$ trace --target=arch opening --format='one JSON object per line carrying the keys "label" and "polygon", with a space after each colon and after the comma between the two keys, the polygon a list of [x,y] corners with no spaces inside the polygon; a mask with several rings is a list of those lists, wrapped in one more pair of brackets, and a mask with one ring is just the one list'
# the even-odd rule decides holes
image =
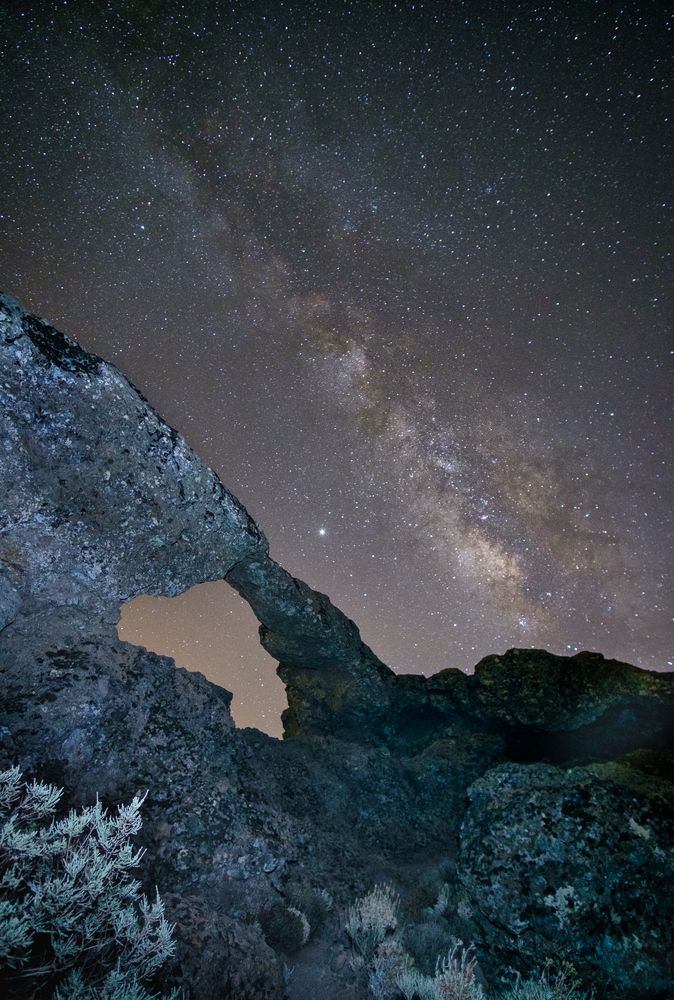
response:
{"label": "arch opening", "polygon": [[140,596],[122,606],[117,632],[122,641],[143,646],[159,654],[173,657],[177,666],[203,673],[208,680],[234,693],[231,709],[237,728],[252,726],[274,737],[282,735],[281,713],[288,706],[284,686],[276,674],[277,662],[261,647],[258,636],[258,623],[249,606],[225,581],[221,580],[196,585],[177,597]]}

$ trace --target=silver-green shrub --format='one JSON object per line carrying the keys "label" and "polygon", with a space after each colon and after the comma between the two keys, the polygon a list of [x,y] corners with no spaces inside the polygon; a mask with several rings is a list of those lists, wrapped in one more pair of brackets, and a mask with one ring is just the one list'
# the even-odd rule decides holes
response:
{"label": "silver-green shrub", "polygon": [[[473,945],[466,947],[457,939],[435,959],[434,974],[430,975],[416,965],[415,958],[406,951],[405,945],[415,937],[398,924],[399,897],[391,885],[377,885],[368,893],[354,902],[346,911],[345,927],[352,946],[351,968],[367,979],[369,996],[374,1000],[488,1000],[480,980],[480,974]],[[567,963],[556,964],[547,959],[543,970],[525,979],[518,975],[513,985],[497,995],[488,993],[493,1000],[594,1000],[594,992],[584,992],[573,968]],[[421,944],[434,942],[435,935],[430,935]]]}
{"label": "silver-green shrub", "polygon": [[386,937],[378,946],[369,966],[368,984],[371,997],[375,1000],[392,1000],[400,994],[399,979],[414,967],[410,956],[406,954],[400,942],[394,937]]}
{"label": "silver-green shrub", "polygon": [[403,971],[397,978],[397,996],[401,996],[406,1000],[437,1000],[436,986],[434,978],[425,975],[414,968],[410,968]]}
{"label": "silver-green shrub", "polygon": [[143,854],[129,843],[141,828],[140,808],[144,799],[135,797],[129,805],[119,805],[116,815],[109,815],[100,802],[56,819],[55,812],[63,791],[42,782],[24,782],[18,766],[0,773],[0,989],[5,996],[47,995],[52,992],[54,1000],[151,1000],[145,984],[173,952],[172,928],[166,920],[160,896],[151,903],[140,891],[140,883],[131,876]]}
{"label": "silver-green shrub", "polygon": [[371,891],[347,909],[345,927],[353,947],[357,954],[369,960],[388,933],[394,931],[397,925],[397,915],[399,904],[399,898],[390,885],[376,885]]}

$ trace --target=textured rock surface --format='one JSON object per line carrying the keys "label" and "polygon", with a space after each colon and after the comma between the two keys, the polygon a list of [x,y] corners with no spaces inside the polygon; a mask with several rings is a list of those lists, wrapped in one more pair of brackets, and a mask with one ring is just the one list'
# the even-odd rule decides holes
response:
{"label": "textured rock surface", "polygon": [[169,895],[165,900],[168,918],[180,928],[185,946],[172,964],[171,974],[175,983],[194,997],[254,998],[258,1000],[278,1000],[284,993],[282,970],[275,953],[266,943],[259,929],[252,925],[235,921],[197,897]]}
{"label": "textured rock surface", "polygon": [[501,656],[488,656],[478,663],[469,686],[471,710],[488,719],[500,720],[511,726],[528,726],[552,732],[574,730],[597,721],[606,711],[620,704],[630,704],[640,699],[663,702],[671,698],[671,683],[666,675],[640,670],[628,664],[606,659],[599,653],[581,652],[571,657],[556,656],[543,650],[520,650],[514,649]]}
{"label": "textured rock surface", "polygon": [[367,730],[386,713],[389,705],[389,687],[395,676],[362,641],[356,625],[331,603],[327,597],[294,578],[266,555],[242,560],[225,576],[227,580],[251,606],[261,624],[260,636],[263,646],[280,664],[279,673],[287,688],[289,705],[284,715],[285,735],[297,735],[300,731],[322,733],[339,731],[345,728]]}
{"label": "textured rock surface", "polygon": [[[337,916],[302,949],[290,958],[257,926],[260,914],[328,888],[340,906],[385,878],[395,882],[407,901],[422,884],[444,882],[445,915],[428,904],[421,915],[427,940],[454,931],[473,936],[486,970],[514,961],[513,933],[521,932],[524,958],[538,961],[576,934],[583,935],[583,962],[601,978],[630,965],[627,931],[631,921],[639,930],[635,952],[643,982],[659,995],[666,958],[655,932],[657,910],[669,913],[662,848],[664,814],[654,752],[620,763],[595,764],[640,748],[672,746],[673,676],[652,674],[587,652],[567,659],[531,649],[483,659],[472,676],[450,669],[431,677],[395,676],[362,641],[357,627],[322,595],[295,579],[269,557],[265,537],[233,496],[117,370],[0,295],[0,765],[17,762],[27,771],[65,786],[69,803],[78,804],[101,794],[111,804],[149,790],[144,809],[145,879],[169,895],[180,947],[170,974],[177,984],[191,983],[194,998],[282,998],[282,963],[305,965],[289,988],[290,1000],[365,998],[365,985],[349,969]],[[288,694],[284,742],[232,726],[228,693],[158,655],[119,641],[114,627],[121,603],[141,593],[171,595],[215,577],[224,578],[249,602],[261,623],[260,640],[278,663]],[[457,901],[456,856],[460,840],[463,899]],[[543,902],[533,872],[550,876]],[[470,785],[472,803],[459,837]],[[630,988],[629,971],[614,974]]]}
{"label": "textured rock surface", "polygon": [[467,922],[466,931],[503,965],[511,963],[525,967],[553,949],[581,968],[586,978],[595,975],[611,996],[638,998],[668,997],[674,978],[674,900],[664,887],[674,885],[674,755],[644,753],[613,762],[563,770],[547,765],[500,765],[481,778],[469,789],[470,805],[462,826],[458,877],[464,891],[458,907]]}
{"label": "textured rock surface", "polygon": [[543,650],[529,649],[511,649],[501,656],[490,656],[479,662],[472,677],[452,669],[441,672],[424,681],[432,705],[440,714],[451,710],[470,719],[471,730],[484,725],[492,732],[495,728],[504,737],[509,757],[516,760],[542,760],[559,761],[579,758],[606,759],[624,754],[635,748],[662,748],[674,745],[674,679],[671,673],[649,672],[615,660],[607,660],[599,653],[581,652],[571,657],[556,656]]}
{"label": "textured rock surface", "polygon": [[140,594],[176,595],[199,581],[222,578],[239,559],[254,550],[266,550],[266,542],[238,501],[224,489],[217,477],[164,422],[117,369],[81,349],[49,325],[26,314],[13,299],[0,297],[0,561],[3,583],[0,593],[0,616],[9,621],[18,612],[19,600],[37,607],[75,605],[111,622],[118,620],[120,603]]}

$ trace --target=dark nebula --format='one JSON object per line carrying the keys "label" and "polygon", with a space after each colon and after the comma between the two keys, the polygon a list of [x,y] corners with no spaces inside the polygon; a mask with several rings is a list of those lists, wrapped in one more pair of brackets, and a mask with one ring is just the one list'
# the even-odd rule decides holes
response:
{"label": "dark nebula", "polygon": [[[589,648],[656,670],[671,667],[667,585],[671,542],[669,448],[671,161],[666,140],[672,95],[667,74],[671,29],[661,5],[629,2],[263,3],[206,2],[9,3],[1,15],[0,286],[121,368],[242,500],[268,535],[274,557],[353,616],[373,649],[398,671],[430,673],[449,665],[468,669],[484,654],[533,645],[561,653]],[[172,601],[141,598],[123,612],[122,633],[233,689],[236,719],[276,733],[284,695],[272,662],[258,646],[253,616],[224,584],[214,582]]]}

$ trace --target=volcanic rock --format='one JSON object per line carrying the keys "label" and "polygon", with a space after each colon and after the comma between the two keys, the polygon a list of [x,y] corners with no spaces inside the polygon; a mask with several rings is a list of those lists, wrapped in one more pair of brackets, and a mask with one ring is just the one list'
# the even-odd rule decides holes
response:
{"label": "volcanic rock", "polygon": [[84,350],[48,324],[25,313],[12,297],[0,297],[0,558],[3,567],[0,612],[5,623],[15,616],[21,601],[24,613],[52,606],[86,607],[91,616],[115,623],[121,603],[141,594],[176,595],[198,582],[222,578],[244,555],[267,548],[266,541],[241,505],[117,369]]}
{"label": "volcanic rock", "polygon": [[[279,998],[365,999],[368,987],[341,957],[345,943],[337,909],[386,878],[402,892],[405,920],[417,920],[412,900],[421,882],[436,901],[420,915],[427,941],[458,932],[474,941],[481,964],[495,984],[504,966],[533,967],[558,947],[570,954],[575,938],[587,980],[602,989],[639,989],[633,996],[662,996],[670,961],[660,922],[670,911],[665,799],[672,788],[655,765],[674,743],[672,675],[652,673],[587,652],[564,658],[538,650],[515,650],[483,660],[471,676],[452,668],[432,676],[396,675],[363,643],[357,627],[323,595],[295,579],[270,557],[265,536],[218,478],[115,368],[23,309],[12,297],[0,296],[0,761],[64,787],[69,806],[104,798],[109,805],[148,791],[143,808],[144,877],[149,889],[158,883],[175,918],[178,953],[166,975],[198,1000]],[[229,693],[153,652],[121,642],[115,631],[121,604],[141,594],[173,595],[212,579],[225,579],[248,601],[261,623],[260,641],[276,660],[288,694],[284,741],[233,727]],[[289,960],[277,938],[265,941],[260,915],[300,907],[325,889],[338,903],[332,915]],[[295,985],[283,985],[282,965],[305,965]],[[629,972],[631,931],[638,974]]]}
{"label": "volcanic rock", "polygon": [[662,890],[674,882],[674,754],[648,752],[626,756],[621,761],[561,769],[548,765],[502,765],[489,771],[469,788],[470,805],[463,820],[457,877],[462,888],[459,908],[466,922],[465,933],[480,937],[486,953],[498,956],[499,963],[527,969],[554,945],[556,955],[570,960],[588,979],[598,976],[610,996],[650,999],[667,995],[674,979],[674,899]]}

